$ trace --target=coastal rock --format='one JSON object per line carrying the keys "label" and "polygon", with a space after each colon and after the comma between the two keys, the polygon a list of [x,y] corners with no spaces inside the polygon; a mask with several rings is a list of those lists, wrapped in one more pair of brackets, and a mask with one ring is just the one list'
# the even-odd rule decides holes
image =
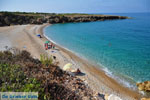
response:
{"label": "coastal rock", "polygon": [[140,100],[150,100],[150,98],[143,98]]}
{"label": "coastal rock", "polygon": [[4,20],[7,26],[8,25],[9,27],[10,23],[10,18],[8,16],[4,18]]}
{"label": "coastal rock", "polygon": [[105,94],[104,98],[106,99],[104,100],[108,100],[109,95],[107,94]]}
{"label": "coastal rock", "polygon": [[60,23],[77,22],[84,22],[101,21],[107,20],[122,19],[127,19],[128,17],[121,16],[117,16],[101,15],[85,15],[79,14],[75,15],[71,15],[63,14],[65,15],[49,14],[42,14],[42,12],[39,16],[39,14],[28,14],[30,15],[23,13],[17,14],[14,12],[0,12],[0,26],[18,25],[27,24],[40,24],[47,23],[47,22],[52,24],[56,23]]}
{"label": "coastal rock", "polygon": [[3,25],[0,21],[0,26],[2,26]]}
{"label": "coastal rock", "polygon": [[38,18],[37,20],[37,24],[42,24],[43,22],[42,18]]}
{"label": "coastal rock", "polygon": [[150,92],[150,81],[144,81],[146,82],[138,83],[136,84],[139,90],[141,91]]}
{"label": "coastal rock", "polygon": [[36,20],[33,20],[33,19],[29,22],[32,24],[36,24]]}

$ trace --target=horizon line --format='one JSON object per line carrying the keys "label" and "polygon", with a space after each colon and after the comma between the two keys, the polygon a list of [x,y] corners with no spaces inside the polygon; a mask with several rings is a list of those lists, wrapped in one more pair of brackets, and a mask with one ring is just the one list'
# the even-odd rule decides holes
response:
{"label": "horizon line", "polygon": [[0,11],[1,12],[20,12],[33,13],[49,13],[62,14],[95,14],[108,13],[150,13],[150,12],[86,12],[88,13],[84,12],[63,12],[65,13],[59,12],[45,12],[31,11],[11,11],[5,10],[7,11],[1,10]]}

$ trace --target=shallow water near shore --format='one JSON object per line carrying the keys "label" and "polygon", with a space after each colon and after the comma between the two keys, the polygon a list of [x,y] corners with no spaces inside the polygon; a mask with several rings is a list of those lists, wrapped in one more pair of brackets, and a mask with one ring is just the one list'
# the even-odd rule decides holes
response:
{"label": "shallow water near shore", "polygon": [[101,21],[99,22],[77,23],[75,23],[55,24],[45,28],[44,31],[45,35],[57,43],[66,48],[76,53],[82,57],[86,58],[88,61],[97,65],[101,66],[102,70],[103,68],[107,74],[113,78],[114,78],[128,87],[135,87],[135,83],[143,81],[150,80],[150,22],[150,13],[135,13],[125,14],[121,13],[123,14],[109,14],[112,15],[117,15],[133,17],[132,19],[120,20]]}

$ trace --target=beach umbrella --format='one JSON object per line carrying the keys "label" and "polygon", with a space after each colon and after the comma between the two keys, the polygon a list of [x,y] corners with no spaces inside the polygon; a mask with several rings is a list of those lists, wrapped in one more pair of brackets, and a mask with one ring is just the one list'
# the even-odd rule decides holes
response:
{"label": "beach umbrella", "polygon": [[72,64],[71,63],[67,63],[63,68],[63,70],[67,71],[72,70],[71,68]]}
{"label": "beach umbrella", "polygon": [[50,43],[50,41],[45,41],[45,43]]}
{"label": "beach umbrella", "polygon": [[42,36],[39,34],[37,34],[37,36]]}
{"label": "beach umbrella", "polygon": [[41,36],[42,35],[38,34],[36,36],[41,38]]}

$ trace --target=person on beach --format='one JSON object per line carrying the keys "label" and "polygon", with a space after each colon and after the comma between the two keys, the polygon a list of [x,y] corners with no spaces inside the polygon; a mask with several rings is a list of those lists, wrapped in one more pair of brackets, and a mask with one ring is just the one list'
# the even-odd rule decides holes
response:
{"label": "person on beach", "polygon": [[51,44],[51,48],[54,49],[55,49],[55,46],[52,42]]}
{"label": "person on beach", "polygon": [[50,48],[52,48],[53,44],[54,43],[50,43]]}
{"label": "person on beach", "polygon": [[44,46],[45,46],[45,50],[49,49],[48,48],[48,43],[45,43]]}
{"label": "person on beach", "polygon": [[51,47],[48,43],[48,49],[52,48]]}
{"label": "person on beach", "polygon": [[53,49],[55,49],[55,45],[53,43]]}

